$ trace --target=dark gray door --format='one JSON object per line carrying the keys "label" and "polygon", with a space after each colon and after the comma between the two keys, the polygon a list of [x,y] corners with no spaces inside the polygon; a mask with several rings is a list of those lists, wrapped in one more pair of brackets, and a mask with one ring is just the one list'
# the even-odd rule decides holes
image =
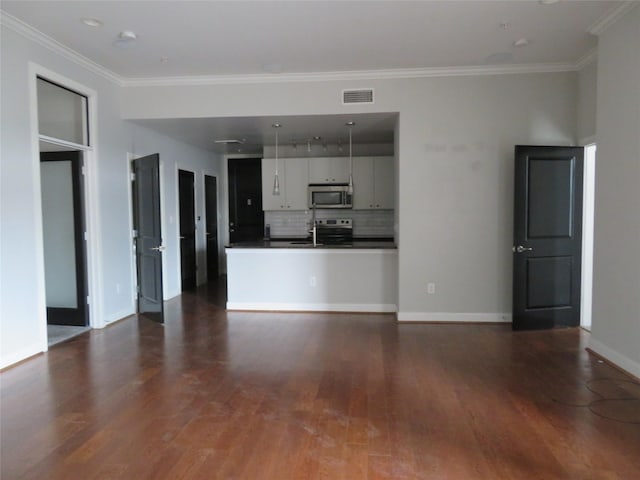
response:
{"label": "dark gray door", "polygon": [[261,158],[248,158],[246,159],[228,159],[229,210],[229,238],[231,243],[262,240],[264,234],[264,213],[262,209],[262,187]]}
{"label": "dark gray door", "polygon": [[88,326],[86,259],[83,190],[82,172],[83,162],[82,151],[67,151],[65,152],[44,152],[40,154],[43,197],[43,225],[45,260],[45,277],[47,292],[47,323],[57,325]]}
{"label": "dark gray door", "polygon": [[162,254],[163,250],[161,230],[159,164],[159,154],[154,154],[133,160],[134,178],[133,187],[134,209],[134,222],[137,233],[136,240],[136,251],[138,282],[138,312],[155,321],[162,323],[164,319],[162,275]]}
{"label": "dark gray door", "polygon": [[178,175],[179,199],[180,255],[181,263],[181,281],[182,291],[194,289],[197,283],[196,274],[196,229],[195,218],[194,173],[189,171],[179,170]]}
{"label": "dark gray door", "polygon": [[553,328],[559,326],[578,326],[580,321],[583,171],[583,148],[577,147],[515,146],[515,182],[513,272],[513,330]]}
{"label": "dark gray door", "polygon": [[218,257],[218,239],[217,216],[217,181],[216,177],[205,175],[205,205],[206,227],[206,245],[207,267],[207,278],[210,283],[217,280],[219,274]]}

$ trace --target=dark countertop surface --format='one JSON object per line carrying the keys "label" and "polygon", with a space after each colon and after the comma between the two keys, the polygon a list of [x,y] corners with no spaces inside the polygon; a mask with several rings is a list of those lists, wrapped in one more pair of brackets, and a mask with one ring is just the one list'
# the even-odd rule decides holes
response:
{"label": "dark countertop surface", "polygon": [[393,239],[369,239],[354,239],[352,242],[343,244],[334,244],[318,245],[314,247],[311,241],[303,239],[275,239],[259,241],[246,242],[242,242],[226,245],[226,248],[258,248],[271,249],[275,248],[296,249],[395,249],[397,248]]}

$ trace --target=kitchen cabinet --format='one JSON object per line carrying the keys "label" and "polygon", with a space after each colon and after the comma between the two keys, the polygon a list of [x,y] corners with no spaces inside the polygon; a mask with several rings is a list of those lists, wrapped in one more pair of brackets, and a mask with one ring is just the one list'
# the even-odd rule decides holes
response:
{"label": "kitchen cabinet", "polygon": [[354,191],[353,204],[354,209],[395,209],[395,167],[393,157],[353,157],[353,164]]}
{"label": "kitchen cabinet", "polygon": [[309,160],[309,183],[347,183],[349,180],[349,157],[324,157],[322,158],[313,158]]}
{"label": "kitchen cabinet", "polygon": [[275,173],[276,160],[271,158],[266,158],[262,160],[262,190],[263,210],[267,211],[280,210],[307,210],[308,161],[307,159],[296,158],[278,159],[278,170],[280,189],[280,195],[273,195],[273,185]]}

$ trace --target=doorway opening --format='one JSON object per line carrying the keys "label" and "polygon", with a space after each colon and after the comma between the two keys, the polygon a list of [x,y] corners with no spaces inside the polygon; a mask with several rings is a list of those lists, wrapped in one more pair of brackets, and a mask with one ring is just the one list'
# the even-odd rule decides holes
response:
{"label": "doorway opening", "polygon": [[593,262],[594,232],[595,198],[595,167],[597,147],[595,143],[585,145],[584,166],[584,188],[583,213],[582,279],[581,314],[580,326],[589,331],[591,330],[592,318]]}
{"label": "doorway opening", "polygon": [[179,169],[178,176],[179,229],[180,259],[181,281],[181,291],[193,290],[197,284],[196,241],[195,197],[195,173],[190,171]]}
{"label": "doorway opening", "polygon": [[92,196],[87,178],[92,170],[89,165],[92,155],[92,146],[89,121],[93,108],[95,93],[71,81],[32,64],[30,70],[32,75],[32,114],[36,120],[37,130],[33,132],[37,137],[39,157],[40,215],[42,238],[42,263],[43,269],[42,294],[43,328],[40,332],[44,351],[50,346],[78,335],[90,329],[91,319],[90,311],[89,254],[88,234]]}
{"label": "doorway opening", "polygon": [[210,175],[204,175],[205,197],[205,222],[207,270],[207,282],[217,282],[219,274],[219,256],[218,233],[218,206],[217,197],[218,193],[217,184],[217,178]]}
{"label": "doorway opening", "polygon": [[262,160],[258,158],[229,158],[228,163],[229,209],[229,239],[230,243],[262,240],[264,233],[264,213],[262,207]]}

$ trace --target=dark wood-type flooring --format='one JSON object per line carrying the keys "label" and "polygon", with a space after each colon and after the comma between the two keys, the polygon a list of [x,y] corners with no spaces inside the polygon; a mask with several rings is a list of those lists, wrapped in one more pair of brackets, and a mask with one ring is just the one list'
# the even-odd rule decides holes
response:
{"label": "dark wood-type flooring", "polygon": [[168,302],[165,327],[134,316],[102,330],[91,331],[1,373],[1,479],[320,479],[442,479],[463,480],[640,479],[640,387],[631,379],[584,351],[589,335],[579,329],[512,333],[508,325],[471,325],[397,324],[390,314],[326,314],[225,312],[215,290],[203,288]]}

